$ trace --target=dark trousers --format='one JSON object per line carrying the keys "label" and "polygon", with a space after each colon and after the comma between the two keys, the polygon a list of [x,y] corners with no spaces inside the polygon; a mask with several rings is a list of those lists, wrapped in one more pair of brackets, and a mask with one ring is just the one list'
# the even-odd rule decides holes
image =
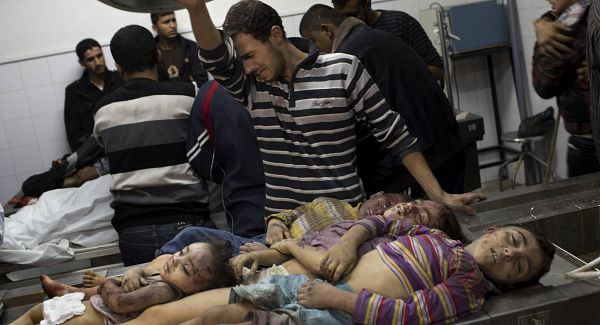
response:
{"label": "dark trousers", "polygon": [[126,266],[134,265],[149,262],[154,259],[156,252],[166,243],[174,238],[179,232],[187,227],[194,226],[201,226],[214,228],[214,224],[209,220],[205,221],[179,222],[167,224],[135,226],[122,229],[118,231],[119,237],[119,246],[124,264]]}
{"label": "dark trousers", "polygon": [[569,177],[573,177],[583,175],[600,171],[600,165],[595,148],[593,139],[576,136],[570,136],[568,140],[567,159]]}

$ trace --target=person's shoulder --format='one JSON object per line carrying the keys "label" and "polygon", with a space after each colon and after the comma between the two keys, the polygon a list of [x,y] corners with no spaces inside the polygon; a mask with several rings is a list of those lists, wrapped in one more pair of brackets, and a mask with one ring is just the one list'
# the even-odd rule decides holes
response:
{"label": "person's shoulder", "polygon": [[381,14],[380,19],[383,18],[387,19],[400,20],[416,20],[416,19],[406,12],[398,10],[380,10]]}
{"label": "person's shoulder", "polygon": [[72,82],[65,87],[66,91],[73,91],[80,87],[81,87],[82,81],[82,76],[80,76],[80,77]]}
{"label": "person's shoulder", "polygon": [[196,93],[196,87],[193,83],[189,82],[179,81],[171,81],[167,82],[160,82],[156,83],[157,91],[162,93],[166,95],[180,95],[189,96],[195,99]]}
{"label": "person's shoulder", "polygon": [[335,62],[344,62],[351,63],[356,60],[358,60],[355,56],[350,54],[344,53],[328,53],[326,54],[320,54],[317,58],[315,62],[317,63],[315,64],[325,64]]}

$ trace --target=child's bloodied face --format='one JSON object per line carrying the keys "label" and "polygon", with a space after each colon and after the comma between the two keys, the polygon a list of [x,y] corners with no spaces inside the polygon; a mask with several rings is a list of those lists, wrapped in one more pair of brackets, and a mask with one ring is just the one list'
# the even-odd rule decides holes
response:
{"label": "child's bloodied face", "polygon": [[444,205],[428,200],[416,200],[412,202],[400,203],[385,211],[384,216],[388,218],[403,220],[408,220],[415,224],[425,225],[431,228],[443,229],[445,222],[443,218],[444,214]]}
{"label": "child's bloodied face", "polygon": [[210,286],[212,278],[211,266],[214,262],[214,247],[206,243],[194,243],[184,248],[179,252],[173,255],[165,263],[161,269],[160,274],[162,279],[176,287],[186,294],[189,294],[201,291]]}

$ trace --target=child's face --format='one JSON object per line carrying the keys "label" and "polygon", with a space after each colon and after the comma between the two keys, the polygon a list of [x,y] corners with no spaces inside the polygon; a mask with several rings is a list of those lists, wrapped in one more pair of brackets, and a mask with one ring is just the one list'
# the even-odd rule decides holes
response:
{"label": "child's face", "polygon": [[416,200],[412,202],[400,203],[392,207],[384,212],[384,217],[401,220],[407,219],[411,221],[415,224],[419,224],[426,225],[431,228],[437,228],[442,229],[444,220],[441,217],[443,213],[443,207],[441,204],[428,200]]}
{"label": "child's face", "polygon": [[362,204],[359,210],[359,220],[369,216],[377,215],[381,215],[388,209],[401,202],[407,202],[411,199],[402,194],[396,193],[386,193],[381,192],[374,194],[366,201]]}
{"label": "child's face", "polygon": [[209,267],[212,263],[213,255],[210,245],[205,243],[195,243],[185,247],[179,252],[172,255],[170,259],[166,261],[160,271],[161,278],[179,289],[186,294],[190,294],[200,291],[209,284],[211,277]]}
{"label": "child's face", "polygon": [[569,7],[577,1],[578,0],[548,0],[548,1],[551,5],[553,13],[554,12],[557,14],[561,14]]}

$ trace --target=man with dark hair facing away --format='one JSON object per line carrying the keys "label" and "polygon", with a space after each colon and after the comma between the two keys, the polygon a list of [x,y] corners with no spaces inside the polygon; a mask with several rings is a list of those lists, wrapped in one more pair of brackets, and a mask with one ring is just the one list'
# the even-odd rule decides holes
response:
{"label": "man with dark hair facing away", "polygon": [[98,104],[95,116],[94,134],[99,144],[105,148],[113,181],[112,191],[114,199],[111,205],[115,211],[112,223],[119,235],[119,246],[125,266],[151,261],[156,251],[182,229],[189,226],[215,227],[209,217],[207,184],[195,175],[186,157],[186,145],[189,117],[196,90],[195,86],[188,82],[161,83],[157,79],[158,53],[151,32],[140,26],[132,25],[120,29],[111,40],[110,47],[118,70],[126,82],[117,91],[101,100]]}
{"label": "man with dark hair facing away", "polygon": [[360,19],[368,25],[376,29],[390,33],[406,42],[425,62],[429,70],[437,80],[444,82],[444,68],[442,59],[434,47],[423,28],[417,20],[405,12],[401,11],[383,10],[373,10],[371,7],[371,0],[332,0],[333,7],[348,17],[354,17]]}
{"label": "man with dark hair facing away", "polygon": [[[196,40],[199,45],[201,59],[209,71],[233,96],[250,110],[253,119],[264,164],[266,191],[266,212],[273,213],[305,204],[320,196],[327,196],[356,204],[364,199],[356,169],[356,139],[355,128],[358,123],[364,123],[381,143],[392,153],[396,164],[403,164],[423,188],[431,200],[448,205],[452,209],[475,213],[465,204],[484,197],[477,194],[448,194],[442,190],[416,145],[416,139],[410,135],[403,120],[398,113],[391,111],[379,89],[357,58],[344,54],[320,55],[316,52],[307,54],[299,50],[286,38],[280,17],[274,9],[259,1],[247,0],[236,3],[229,11],[224,23],[225,35],[215,28],[204,0],[177,0],[189,11]],[[276,222],[281,234],[285,234],[286,225],[272,218],[266,231]]]}
{"label": "man with dark hair facing away", "polygon": [[75,152],[86,140],[92,133],[94,123],[93,114],[96,104],[100,98],[111,93],[124,82],[117,72],[108,70],[106,67],[105,60],[101,46],[96,40],[88,38],[79,42],[76,47],[76,52],[79,64],[85,69],[82,74],[81,78],[68,85],[65,91],[65,97],[64,116],[67,139],[72,152]]}
{"label": "man with dark hair facing away", "polygon": [[156,33],[155,41],[160,54],[159,59],[158,73],[159,81],[172,80],[196,82],[198,87],[208,80],[208,75],[198,58],[197,46],[194,42],[187,39],[180,35],[177,30],[177,21],[174,11],[169,12],[155,13],[151,13],[152,28]]}
{"label": "man with dark hair facing away", "polygon": [[[380,88],[390,107],[406,119],[409,132],[419,139],[419,147],[441,186],[447,193],[462,193],[464,189],[465,157],[463,144],[458,132],[458,126],[450,103],[423,61],[409,45],[390,34],[367,26],[359,19],[352,17],[347,18],[329,6],[318,4],[311,7],[302,18],[300,25],[300,34],[314,42],[322,53],[346,53],[356,56],[363,64]],[[423,194],[405,168],[395,168],[391,156],[384,150],[380,150],[374,138],[363,131],[357,144],[357,165],[359,174],[368,195],[381,190],[388,192],[401,192],[411,186],[411,197],[416,198]]]}

